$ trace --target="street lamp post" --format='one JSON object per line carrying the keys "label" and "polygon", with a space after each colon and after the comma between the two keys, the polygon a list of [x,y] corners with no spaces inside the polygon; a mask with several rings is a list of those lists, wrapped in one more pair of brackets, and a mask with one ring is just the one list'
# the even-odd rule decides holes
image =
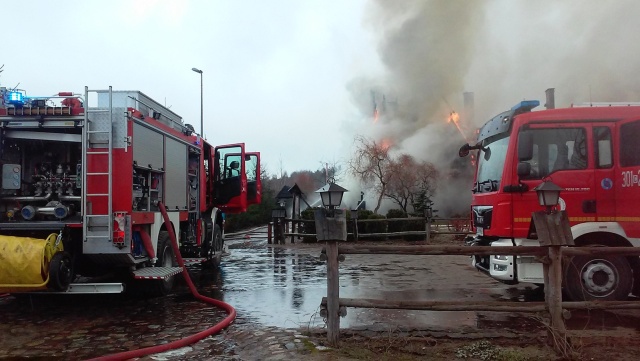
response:
{"label": "street lamp post", "polygon": [[201,82],[201,111],[200,130],[200,136],[203,137],[203,71],[194,67],[192,70],[193,71],[200,74]]}

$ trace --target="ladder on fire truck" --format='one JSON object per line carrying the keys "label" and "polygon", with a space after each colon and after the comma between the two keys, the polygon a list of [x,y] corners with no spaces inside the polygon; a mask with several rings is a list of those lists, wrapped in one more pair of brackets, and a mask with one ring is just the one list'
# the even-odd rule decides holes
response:
{"label": "ladder on fire truck", "polygon": [[[113,237],[112,206],[112,193],[113,143],[113,97],[112,88],[110,85],[108,90],[90,90],[85,86],[84,130],[82,134],[82,157],[83,161],[82,168],[82,185],[83,189],[82,197],[83,233],[84,241],[111,241]],[[108,109],[102,108],[92,108],[88,106],[90,93],[108,93]],[[105,198],[107,206],[106,212],[95,211],[89,199]],[[91,161],[92,168],[89,169],[87,160],[90,156],[95,159],[102,157],[103,161]],[[97,118],[108,116],[108,122],[99,122]],[[97,189],[97,184],[101,184],[101,189]],[[105,163],[104,158],[107,158]]]}

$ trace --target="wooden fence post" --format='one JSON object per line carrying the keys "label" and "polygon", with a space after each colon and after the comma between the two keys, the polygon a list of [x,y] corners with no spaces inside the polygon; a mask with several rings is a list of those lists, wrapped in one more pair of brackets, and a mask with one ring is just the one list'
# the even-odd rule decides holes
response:
{"label": "wooden fence post", "polygon": [[327,270],[327,332],[328,342],[332,347],[337,347],[339,343],[340,316],[339,313],[339,283],[338,260],[338,242],[334,240],[331,240],[326,242]]}
{"label": "wooden fence post", "polygon": [[272,244],[273,236],[273,222],[269,222],[268,225],[268,244]]}
{"label": "wooden fence post", "polygon": [[293,244],[295,243],[295,237],[294,233],[296,233],[296,229],[298,229],[298,233],[300,226],[299,225],[294,218],[292,218],[291,223],[291,230],[292,236],[291,234],[291,239],[290,243]]}
{"label": "wooden fence post", "polygon": [[543,211],[532,213],[532,218],[539,241],[540,245],[548,248],[548,262],[543,265],[545,288],[545,300],[550,316],[550,328],[548,334],[552,341],[555,351],[561,355],[566,356],[570,354],[569,346],[570,348],[569,340],[567,339],[566,328],[562,314],[562,264],[561,247],[574,244],[568,217],[565,211],[548,213]]}
{"label": "wooden fence post", "polygon": [[430,240],[430,231],[431,221],[430,217],[426,216],[425,219],[425,228],[426,242],[429,242]]}
{"label": "wooden fence post", "polygon": [[359,236],[358,227],[358,211],[357,209],[355,210],[351,210],[350,213],[351,219],[353,222],[353,231],[354,241],[358,241]]}
{"label": "wooden fence post", "polygon": [[[548,282],[549,292],[545,292],[545,296],[549,310],[552,330],[555,332],[554,339],[554,347],[564,355],[566,352],[565,348],[566,342],[566,329],[562,315],[562,269],[561,246],[548,246],[548,255],[550,264],[544,266],[548,267]],[[555,340],[555,337],[560,338]]]}
{"label": "wooden fence post", "polygon": [[337,209],[333,210],[330,217],[325,209],[319,209],[314,212],[316,228],[316,236],[319,241],[326,241],[327,273],[327,334],[329,346],[337,347],[339,343],[340,316],[339,293],[338,251],[338,242],[347,240],[346,217],[344,210]]}
{"label": "wooden fence post", "polygon": [[285,218],[284,220],[283,218],[284,224],[284,230],[282,238],[282,243],[283,245],[286,244],[286,238],[285,234],[288,233],[289,233],[289,227],[290,221]]}

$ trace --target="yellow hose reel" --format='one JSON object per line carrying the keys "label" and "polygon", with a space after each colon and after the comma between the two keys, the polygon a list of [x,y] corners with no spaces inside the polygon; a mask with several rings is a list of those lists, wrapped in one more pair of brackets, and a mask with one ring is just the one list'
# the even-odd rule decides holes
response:
{"label": "yellow hose reel", "polygon": [[58,290],[63,290],[67,288],[71,277],[71,264],[69,255],[63,251],[63,245],[60,235],[53,233],[45,239],[32,238],[28,237],[0,236],[0,292],[12,292],[17,293],[52,288]]}

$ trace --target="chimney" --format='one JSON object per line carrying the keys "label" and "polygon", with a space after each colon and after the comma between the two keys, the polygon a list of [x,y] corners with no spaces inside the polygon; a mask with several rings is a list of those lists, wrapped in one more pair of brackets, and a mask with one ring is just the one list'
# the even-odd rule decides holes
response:
{"label": "chimney", "polygon": [[546,101],[545,105],[546,109],[555,109],[555,89],[553,88],[549,88],[545,91],[546,97]]}

